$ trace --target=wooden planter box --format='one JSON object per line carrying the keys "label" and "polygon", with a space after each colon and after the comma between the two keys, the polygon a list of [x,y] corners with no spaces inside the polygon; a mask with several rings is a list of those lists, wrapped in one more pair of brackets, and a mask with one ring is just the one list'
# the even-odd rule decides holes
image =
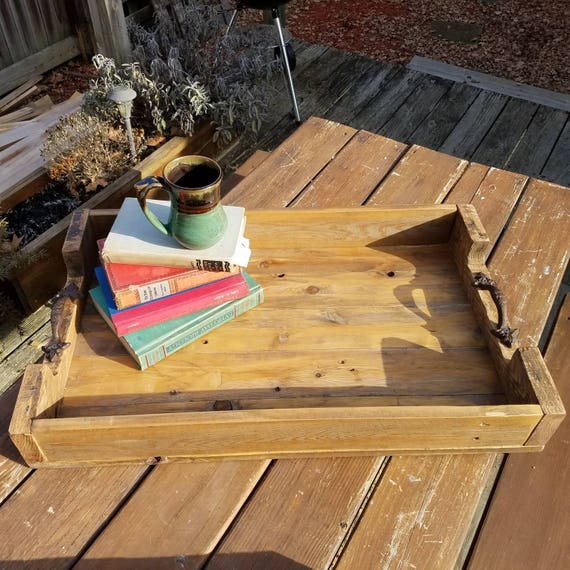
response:
{"label": "wooden planter box", "polygon": [[[72,216],[69,214],[22,249],[23,253],[35,253],[42,252],[42,257],[38,262],[21,268],[15,271],[10,281],[21,304],[24,311],[28,313],[33,311],[50,299],[65,283],[66,272],[61,250]],[[123,175],[87,201],[78,209],[118,208],[126,196],[133,195],[133,185],[146,176],[159,174],[166,163],[177,156],[199,153],[215,157],[219,151],[211,142],[212,128],[205,124],[191,137],[174,137]],[[47,181],[45,172],[12,194],[4,197],[0,206],[0,211],[6,211],[42,189]]]}
{"label": "wooden planter box", "polygon": [[248,211],[246,234],[250,239],[253,255],[247,271],[264,287],[266,302],[144,371],[140,371],[88,301],[84,303],[97,255],[95,241],[108,233],[116,211],[85,211],[75,213],[63,251],[68,270],[68,286],[75,285],[82,293],[77,301],[65,300],[54,326],[69,345],[56,360],[27,367],[10,428],[11,437],[27,462],[34,467],[91,464],[160,462],[192,458],[245,458],[377,454],[535,451],[542,449],[564,416],[564,409],[537,347],[505,347],[493,333],[498,313],[489,291],[474,288],[473,275],[489,272],[483,263],[490,245],[473,207],[443,205],[382,209]]}

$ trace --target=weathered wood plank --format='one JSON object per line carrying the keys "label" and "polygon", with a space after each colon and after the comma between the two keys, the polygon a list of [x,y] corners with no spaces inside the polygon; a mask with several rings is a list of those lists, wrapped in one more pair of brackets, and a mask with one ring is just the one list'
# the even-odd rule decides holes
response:
{"label": "weathered wood plank", "polygon": [[495,473],[498,466],[495,455],[487,454],[478,456],[400,457],[392,458],[382,477],[380,484],[372,495],[353,535],[345,550],[341,554],[336,568],[348,570],[355,568],[453,568],[457,550],[461,549],[467,530],[466,521],[471,519],[486,482]]}
{"label": "weathered wood plank", "polygon": [[414,56],[408,67],[411,69],[455,81],[474,85],[483,89],[503,94],[511,97],[520,98],[538,104],[570,112],[570,95],[563,93],[559,93],[538,87],[528,85],[474,70],[464,68],[428,58],[418,56]]}
{"label": "weathered wood plank", "polygon": [[[570,424],[565,421],[540,455],[508,457],[468,565],[470,570],[493,568],[518,568],[523,567],[546,568],[563,568],[570,566],[570,549],[567,537],[570,533],[570,498],[567,492],[570,481],[570,455],[569,450]],[[570,385],[567,371],[570,367],[570,353],[567,348],[570,335],[570,296],[566,296],[546,352],[545,359],[563,399],[570,403]]]}
{"label": "weathered wood plank", "polygon": [[[365,131],[360,131],[339,153],[330,166],[317,176],[295,202],[297,207],[315,207],[358,206],[362,204],[375,189],[379,181],[383,179],[406,149],[406,145]],[[347,188],[351,190],[347,195]]]}
{"label": "weathered wood plank", "polygon": [[414,90],[423,78],[423,74],[408,71],[403,68],[399,68],[395,73],[391,75],[383,85],[381,92],[368,103],[349,123],[356,128],[363,129],[373,132],[378,132],[390,119],[399,108],[403,102]]}
{"label": "weathered wood plank", "polygon": [[424,77],[386,124],[376,132],[397,140],[408,142],[412,134],[426,118],[444,95],[451,88],[452,83],[444,80],[439,80],[429,77]]}
{"label": "weathered wood plank", "polygon": [[97,52],[114,59],[119,64],[131,61],[131,48],[126,25],[126,20],[124,14],[122,0],[87,0]]}
{"label": "weathered wood plank", "polygon": [[516,148],[505,164],[505,168],[531,176],[537,177],[541,172],[556,143],[563,128],[568,119],[568,112],[553,110],[541,105],[518,143]]}
{"label": "weathered wood plank", "polygon": [[0,394],[9,388],[23,373],[27,365],[32,362],[36,361],[44,354],[41,350],[41,346],[47,344],[51,335],[51,328],[49,323],[47,323],[27,337],[21,347],[14,351],[1,361],[0,366]]}
{"label": "weathered wood plank", "polygon": [[[136,493],[111,522],[82,557],[75,568],[92,568],[94,564],[103,564],[110,559],[137,560],[137,567],[157,568],[182,566],[187,569],[200,569],[214,549],[268,467],[269,461],[254,462],[250,461],[229,462],[212,462],[198,463],[186,468],[175,464],[157,466],[144,481]],[[161,505],[155,504],[158,497]],[[149,509],[150,504],[158,507]]]}
{"label": "weathered wood plank", "polygon": [[473,161],[500,167],[504,166],[514,151],[519,141],[532,119],[537,109],[537,105],[529,102],[517,99],[509,99],[503,110],[479,145],[472,157]]}
{"label": "weathered wood plank", "polygon": [[541,172],[542,177],[565,186],[570,186],[570,170],[568,161],[568,157],[570,152],[570,119],[568,119],[551,154]]}
{"label": "weathered wood plank", "polygon": [[476,163],[470,163],[460,179],[446,198],[446,203],[465,204],[470,203],[476,193],[489,170],[488,166],[483,165]]}
{"label": "weathered wood plank", "polygon": [[293,138],[286,139],[274,152],[271,161],[266,160],[245,181],[241,183],[224,199],[226,203],[239,204],[247,204],[249,208],[272,207],[282,207],[287,205],[352,137],[357,132],[350,127],[311,118],[301,125]]}
{"label": "weathered wood plank", "polygon": [[[525,176],[494,168],[490,168],[487,172],[485,178],[481,181],[468,202],[475,206],[480,218],[486,220],[485,231],[493,244],[497,241],[510,213],[520,197],[528,178]],[[445,199],[446,203],[456,203],[464,192],[464,186],[458,184]],[[482,172],[484,168],[479,165],[478,172]]]}
{"label": "weathered wood plank", "polygon": [[45,48],[41,51],[18,61],[10,66],[0,70],[0,96],[15,88],[32,76],[43,73],[62,63],[63,63],[76,56],[80,53],[76,37],[71,36]]}
{"label": "weathered wood plank", "polygon": [[399,67],[379,62],[374,62],[358,79],[354,78],[350,83],[349,90],[343,94],[329,110],[321,116],[325,118],[346,124],[351,124],[352,119],[363,109],[382,91],[389,80],[396,72]]}
{"label": "weathered wood plank", "polygon": [[[239,519],[210,560],[208,566],[210,570],[227,570],[226,560],[231,553],[240,552],[266,553],[254,567],[246,557],[231,566],[236,569],[263,568],[294,568],[295,564],[310,568],[328,568],[347,531],[384,465],[384,458],[340,458],[329,459],[278,461],[248,504]],[[277,565],[271,564],[273,555],[273,562],[281,560]]]}
{"label": "weathered wood plank", "polygon": [[506,96],[496,94],[483,91],[478,95],[473,103],[454,127],[449,135],[438,150],[464,158],[470,159],[505,106],[508,100]]}
{"label": "weathered wood plank", "polygon": [[567,189],[547,182],[533,180],[528,185],[508,225],[508,230],[503,236],[491,257],[491,266],[498,285],[507,293],[512,313],[510,326],[519,329],[518,341],[522,346],[537,345],[563,276],[570,257],[570,196]]}
{"label": "weathered wood plank", "polygon": [[481,93],[480,89],[462,84],[457,83],[453,83],[450,88],[442,97],[431,112],[421,123],[410,137],[414,144],[436,149],[442,145],[477,97]]}
{"label": "weathered wood plank", "polygon": [[393,169],[367,202],[368,206],[386,206],[392,204],[413,204],[440,203],[459,179],[468,165],[467,161],[422,147],[412,146]]}
{"label": "weathered wood plank", "polygon": [[149,467],[129,466],[124,467],[57,470],[41,470],[34,472],[4,504],[0,510],[0,527],[4,529],[3,539],[0,543],[0,558],[4,564],[27,564],[36,568],[68,567],[82,551],[91,538],[113,515],[118,506],[128,497],[130,491],[144,476]]}

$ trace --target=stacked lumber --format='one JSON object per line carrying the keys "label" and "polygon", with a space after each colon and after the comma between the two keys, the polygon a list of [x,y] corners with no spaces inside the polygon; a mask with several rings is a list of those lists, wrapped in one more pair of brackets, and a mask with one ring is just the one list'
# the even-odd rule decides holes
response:
{"label": "stacked lumber", "polygon": [[0,215],[38,189],[29,190],[28,186],[31,182],[41,177],[46,171],[41,152],[46,130],[56,124],[61,117],[80,110],[82,95],[77,93],[61,104],[54,105],[47,94],[36,101],[24,104],[37,90],[37,84],[41,79],[41,75],[31,79],[7,95],[0,99],[0,166],[2,173],[0,180]]}

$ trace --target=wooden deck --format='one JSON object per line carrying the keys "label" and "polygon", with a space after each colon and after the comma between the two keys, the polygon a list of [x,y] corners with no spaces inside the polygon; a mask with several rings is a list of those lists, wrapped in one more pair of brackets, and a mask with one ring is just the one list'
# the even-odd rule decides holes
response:
{"label": "wooden deck", "polygon": [[[451,81],[402,67],[375,61],[331,48],[303,43],[296,41],[297,66],[294,75],[300,110],[303,117],[318,116],[372,132],[409,144],[416,144],[490,166],[513,171],[566,186],[570,185],[570,124],[568,112]],[[290,105],[284,86],[278,94],[259,140],[240,143],[227,159],[226,164],[238,166],[257,149],[272,150],[291,133],[295,126],[288,113]]]}
{"label": "wooden deck", "polygon": [[[511,486],[525,487],[524,517],[532,516],[537,481],[556,472],[561,453],[549,455],[550,466],[539,467],[539,479],[521,477],[521,469],[532,473],[533,456],[509,457],[495,494],[494,485],[504,457],[495,455],[449,456],[313,460],[282,461],[273,466],[266,462],[197,463],[188,478],[180,468],[130,466],[111,469],[102,476],[102,469],[83,469],[66,476],[63,470],[33,472],[21,462],[6,433],[24,367],[41,356],[41,347],[50,336],[47,305],[15,326],[0,326],[0,503],[16,505],[9,511],[0,508],[2,531],[12,530],[5,551],[11,553],[11,561],[0,560],[0,568],[131,567],[283,568],[422,568],[454,568],[470,563],[473,568],[517,568],[496,555],[505,551],[505,541],[492,542],[509,529],[505,539],[516,546],[518,538],[509,528],[513,510],[519,507]],[[417,144],[487,165],[569,185],[570,124],[567,113],[318,46],[298,45],[295,78],[303,118],[314,114],[410,144]],[[248,173],[267,156],[255,149],[273,150],[295,130],[285,93],[280,93],[259,142],[241,142],[223,158],[228,169],[240,167],[233,181]],[[497,239],[513,206],[520,200],[520,215],[531,212],[530,196],[515,185],[509,206],[489,202],[485,221]],[[549,345],[550,361],[562,377],[567,375],[568,362],[561,347],[567,334],[568,301],[554,340]],[[568,555],[563,534],[553,539],[550,551],[534,558],[552,568],[567,568]],[[131,529],[148,529],[154,556],[146,561],[135,555],[144,545]],[[473,165],[462,175],[465,182],[489,176],[489,168]],[[563,529],[563,513],[556,511],[562,501],[542,498]],[[506,243],[497,254],[496,263],[525,239],[519,234],[518,242]],[[409,505],[396,498],[399,489],[409,493]],[[226,496],[223,506],[210,500],[223,490]],[[536,312],[524,318],[541,323],[545,316]],[[249,196],[253,204],[271,204],[271,200]],[[207,509],[211,512],[206,525],[197,515]],[[188,556],[185,552],[213,552],[214,556]],[[133,552],[132,558],[116,558],[116,552]],[[235,521],[239,511],[239,523],[225,528],[224,521]],[[547,211],[546,203],[537,205],[538,215]],[[452,196],[461,196],[461,186],[456,185]],[[540,187],[533,187],[533,200],[540,195]],[[389,537],[379,546],[374,537]],[[378,558],[379,547],[387,552],[386,557]],[[367,559],[371,566],[354,564]],[[74,520],[72,528],[60,521]],[[549,296],[547,305],[557,305]],[[525,546],[541,547],[530,541]]]}

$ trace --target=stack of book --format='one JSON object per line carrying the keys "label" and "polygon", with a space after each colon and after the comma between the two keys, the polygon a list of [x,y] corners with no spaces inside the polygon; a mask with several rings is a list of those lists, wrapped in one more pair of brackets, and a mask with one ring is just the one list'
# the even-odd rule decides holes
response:
{"label": "stack of book", "polygon": [[[95,269],[98,285],[89,292],[96,308],[142,370],[149,367],[211,331],[263,302],[263,289],[245,270],[251,254],[248,240],[244,237],[245,223],[245,212],[242,207],[224,206],[228,220],[228,227],[222,239],[211,247],[201,250],[189,250],[180,245],[170,237],[162,234],[148,222],[135,198],[126,198],[107,237],[99,242],[101,265]],[[147,204],[160,219],[167,219],[169,207],[169,201],[147,200]]]}

